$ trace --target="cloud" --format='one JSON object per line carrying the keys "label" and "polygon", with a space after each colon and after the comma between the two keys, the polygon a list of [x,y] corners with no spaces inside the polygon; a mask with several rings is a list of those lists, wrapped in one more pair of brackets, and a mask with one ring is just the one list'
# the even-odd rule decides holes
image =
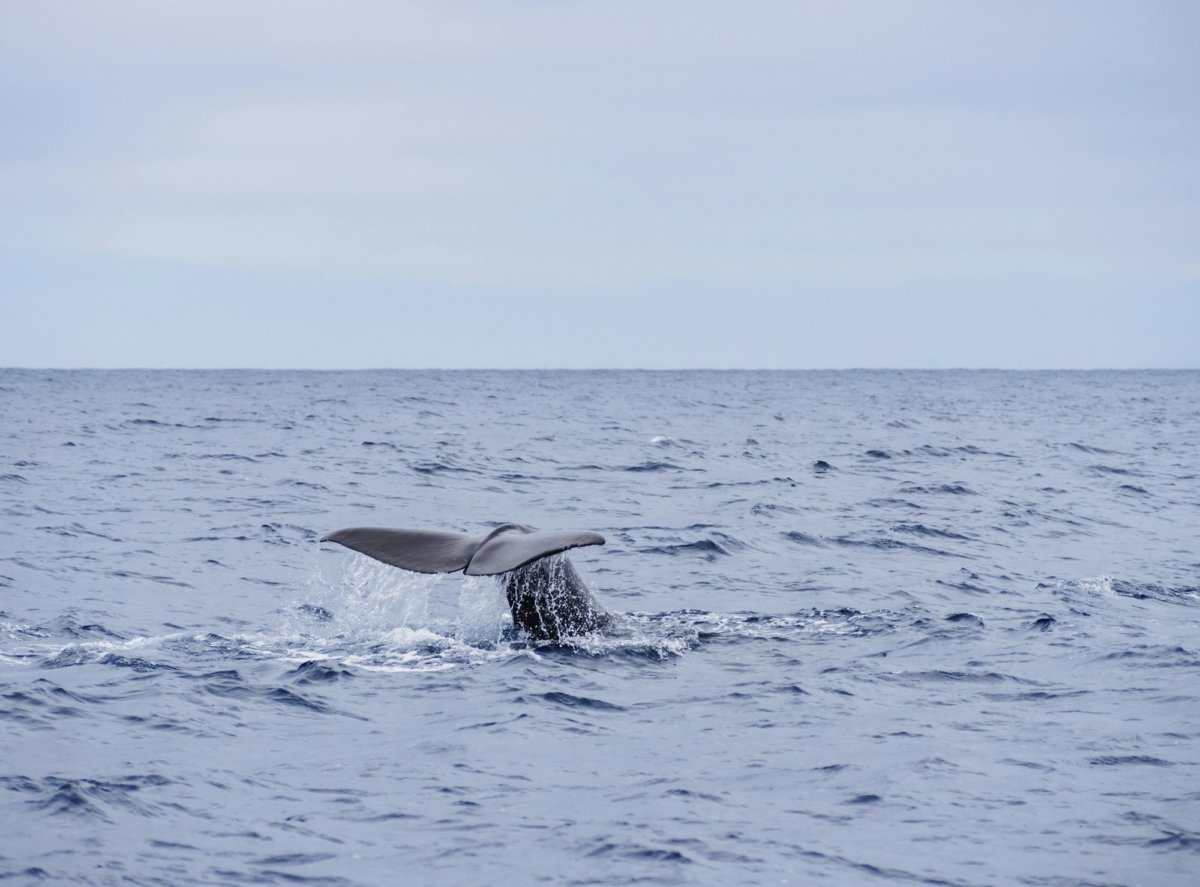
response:
{"label": "cloud", "polygon": [[[0,110],[11,123],[0,137],[0,235],[8,248],[58,264],[82,256],[80,267],[141,267],[176,286],[183,269],[211,269],[245,299],[283,307],[263,277],[335,280],[360,292],[468,287],[519,302],[535,293],[635,293],[647,300],[685,291],[762,296],[840,286],[893,294],[919,308],[925,292],[949,285],[965,296],[1038,283],[1073,297],[1125,285],[1130,297],[1178,280],[1200,234],[1200,172],[1192,154],[1200,129],[1190,89],[1200,68],[1188,39],[1200,17],[1193,5],[864,3],[437,3],[132,3],[10,4],[0,33]],[[17,263],[3,281],[11,299],[51,284],[35,263]],[[694,334],[719,339],[723,327],[715,320]]]}

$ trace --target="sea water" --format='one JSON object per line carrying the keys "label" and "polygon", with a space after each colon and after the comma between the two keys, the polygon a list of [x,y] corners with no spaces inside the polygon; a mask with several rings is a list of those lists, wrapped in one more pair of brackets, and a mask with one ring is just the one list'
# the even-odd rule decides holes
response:
{"label": "sea water", "polygon": [[[695,884],[1194,885],[1200,864],[1200,372],[79,372],[2,370],[0,384],[0,872],[14,883],[141,884]],[[537,644],[515,631],[495,579],[409,574],[317,540],[328,531],[362,524],[482,533],[507,520],[545,529],[596,529],[608,543],[569,554],[600,603],[618,618],[601,634]]]}

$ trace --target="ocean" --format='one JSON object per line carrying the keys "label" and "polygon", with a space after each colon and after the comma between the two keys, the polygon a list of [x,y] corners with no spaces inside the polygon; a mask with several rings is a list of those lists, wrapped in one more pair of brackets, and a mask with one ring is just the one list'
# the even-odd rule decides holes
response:
{"label": "ocean", "polygon": [[[12,883],[127,885],[260,884],[380,885],[677,884],[1195,885],[1200,865],[1200,372],[754,372],[495,372],[39,371],[0,370],[0,878]],[[318,540],[337,528],[366,525],[483,533],[509,520],[544,529],[595,529],[608,541],[568,556],[614,622],[598,634],[536,643],[515,630],[495,578],[410,574]]]}

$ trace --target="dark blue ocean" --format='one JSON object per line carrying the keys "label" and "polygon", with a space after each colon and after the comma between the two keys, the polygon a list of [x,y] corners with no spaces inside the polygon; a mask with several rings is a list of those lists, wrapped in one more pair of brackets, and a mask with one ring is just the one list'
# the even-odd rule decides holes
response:
{"label": "dark blue ocean", "polygon": [[[1200,372],[79,372],[0,370],[0,880],[105,885],[282,884],[368,885],[683,884],[1191,885],[1200,882]],[[339,527],[370,525],[484,532],[504,522],[602,532],[608,545],[570,552],[575,567],[616,621],[600,635],[534,644],[515,630],[495,579],[412,575],[316,540]]]}

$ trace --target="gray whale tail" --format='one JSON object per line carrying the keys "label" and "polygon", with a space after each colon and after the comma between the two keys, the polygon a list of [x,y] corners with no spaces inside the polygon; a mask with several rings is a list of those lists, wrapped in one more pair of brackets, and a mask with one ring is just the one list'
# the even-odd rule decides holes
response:
{"label": "gray whale tail", "polygon": [[563,552],[579,547],[605,544],[605,538],[591,531],[536,531],[519,524],[507,523],[480,537],[454,532],[366,527],[342,529],[322,537],[321,542],[333,542],[390,565],[414,572],[429,573],[463,572],[472,576],[501,576],[514,623],[535,639],[547,641],[596,631],[610,620],[609,615],[599,606]]}

